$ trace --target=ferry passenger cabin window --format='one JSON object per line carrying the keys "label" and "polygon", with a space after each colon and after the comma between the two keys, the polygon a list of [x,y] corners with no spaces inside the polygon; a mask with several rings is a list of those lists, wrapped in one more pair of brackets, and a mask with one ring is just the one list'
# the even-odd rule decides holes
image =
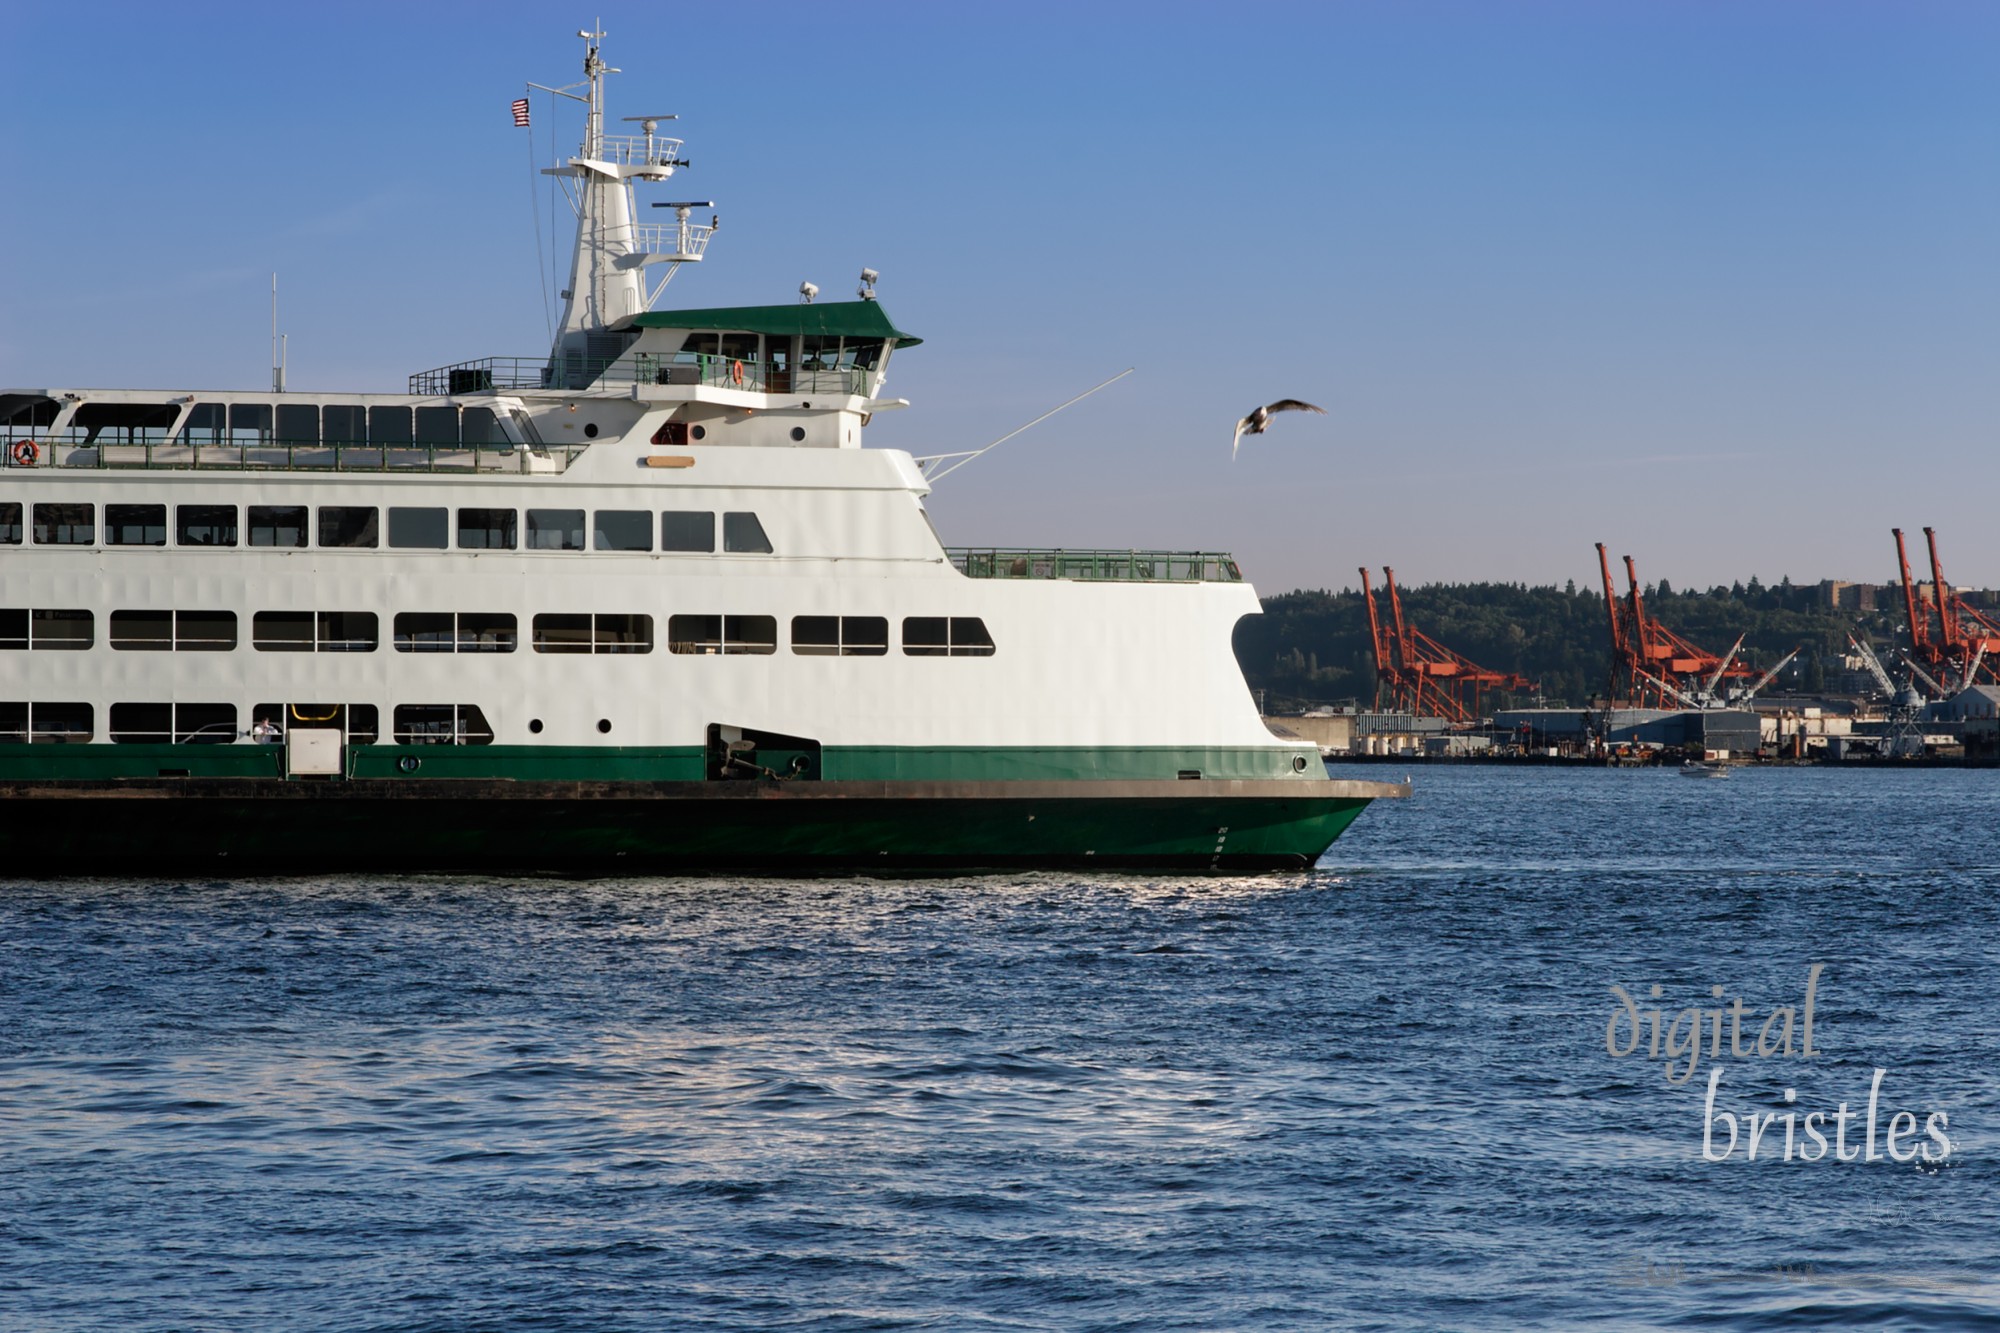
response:
{"label": "ferry passenger cabin window", "polygon": [[724,548],[725,552],[770,554],[774,550],[755,513],[745,512],[727,512],[723,517]]}
{"label": "ferry passenger cabin window", "polygon": [[396,651],[426,653],[510,653],[515,651],[518,634],[516,617],[509,613],[453,613],[405,612],[396,614],[393,624],[393,643]]}
{"label": "ferry passenger cabin window", "polygon": [[442,507],[391,507],[388,512],[388,534],[390,548],[417,549],[445,549],[449,543],[448,509]]}
{"label": "ferry passenger cabin window", "polygon": [[235,547],[238,543],[238,517],[235,505],[183,504],[175,507],[176,543],[184,547]]}
{"label": "ferry passenger cabin window", "polygon": [[528,549],[580,551],[584,549],[584,511],[564,509],[528,509],[527,514],[527,544]]}
{"label": "ferry passenger cabin window", "polygon": [[106,504],[104,515],[105,539],[107,545],[164,546],[166,542],[166,506],[162,504]]}
{"label": "ferry passenger cabin window", "polygon": [[713,552],[715,548],[715,522],[713,512],[699,511],[664,511],[661,515],[661,550],[665,552]]}
{"label": "ferry passenger cabin window", "polygon": [[109,634],[111,648],[123,651],[227,651],[237,647],[237,618],[233,611],[186,611],[120,610],[111,612]]}
{"label": "ferry passenger cabin window", "polygon": [[318,545],[322,548],[376,548],[379,544],[378,517],[376,507],[321,506],[318,511]]}
{"label": "ferry passenger cabin window", "polygon": [[87,403],[80,405],[72,421],[72,429],[82,433],[86,444],[139,445],[163,443],[179,415],[179,404],[115,403]]}
{"label": "ferry passenger cabin window", "polygon": [[0,503],[0,544],[15,545],[22,544],[24,535],[23,524],[23,505],[19,502]]}
{"label": "ferry passenger cabin window", "polygon": [[413,442],[412,408],[405,406],[376,406],[368,408],[368,441],[374,445],[408,445]]}
{"label": "ferry passenger cabin window", "polygon": [[34,527],[35,544],[68,544],[91,545],[95,543],[94,505],[87,503],[37,503],[33,505]]}
{"label": "ferry passenger cabin window", "polygon": [[544,613],[536,615],[532,622],[532,640],[535,651],[543,653],[592,654],[643,654],[652,652],[654,644],[653,618],[643,614]]}
{"label": "ferry passenger cabin window", "polygon": [[258,651],[312,652],[374,652],[379,643],[378,618],[375,612],[301,611],[259,611],[253,616],[252,645]]}
{"label": "ferry passenger cabin window", "polygon": [[0,702],[0,744],[47,743],[86,743],[94,738],[94,709],[89,703]]}
{"label": "ferry passenger cabin window", "polygon": [[306,548],[309,522],[307,506],[263,506],[253,505],[248,507],[248,544],[253,547]]}
{"label": "ferry passenger cabin window", "polygon": [[94,645],[94,615],[89,609],[17,609],[0,609],[0,650],[87,650]]}
{"label": "ferry passenger cabin window", "polygon": [[995,646],[982,621],[971,617],[910,617],[903,620],[903,651],[909,656],[989,656],[994,654]]}
{"label": "ferry passenger cabin window", "polygon": [[776,618],[768,615],[673,615],[669,623],[669,648],[673,653],[703,655],[773,654],[776,650]]}
{"label": "ferry passenger cabin window", "polygon": [[516,511],[512,509],[480,508],[462,508],[457,511],[458,533],[457,544],[460,549],[498,549],[511,550],[516,548]]}
{"label": "ferry passenger cabin window", "polygon": [[888,652],[888,620],[884,617],[799,616],[792,619],[792,642],[794,654],[802,655],[847,656],[883,656]]}
{"label": "ferry passenger cabin window", "polygon": [[455,406],[428,406],[415,409],[415,422],[416,444],[424,446],[455,446],[459,444],[459,430],[458,411]]}
{"label": "ferry passenger cabin window", "polygon": [[321,409],[321,429],[323,442],[328,445],[364,445],[367,441],[366,408],[356,405],[324,405]]}
{"label": "ferry passenger cabin window", "polygon": [[252,708],[251,729],[254,740],[260,727],[274,741],[293,729],[330,728],[343,731],[348,744],[374,744],[379,736],[379,715],[376,706],[371,704],[338,705],[303,703],[259,703]]}
{"label": "ferry passenger cabin window", "polygon": [[278,441],[285,444],[315,446],[320,443],[320,408],[317,404],[281,403],[276,408],[276,432]]}
{"label": "ferry passenger cabin window", "polygon": [[650,511],[630,510],[598,510],[593,512],[593,548],[600,551],[652,551],[653,519]]}
{"label": "ferry passenger cabin window", "polygon": [[392,714],[393,738],[399,745],[490,745],[495,737],[480,709],[475,705],[422,704],[396,706]]}
{"label": "ferry passenger cabin window", "polygon": [[237,739],[236,706],[228,703],[145,703],[130,702],[111,704],[109,722],[110,738],[113,743],[136,744],[229,744]]}

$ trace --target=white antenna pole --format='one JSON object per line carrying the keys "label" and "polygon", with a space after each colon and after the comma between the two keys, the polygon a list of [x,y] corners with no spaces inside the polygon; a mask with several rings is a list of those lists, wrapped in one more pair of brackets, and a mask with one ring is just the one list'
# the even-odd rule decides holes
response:
{"label": "white antenna pole", "polygon": [[[933,483],[1001,444],[1074,404],[1134,372],[1134,368],[1128,368],[1053,408],[980,449],[960,455],[943,455],[938,457],[956,457],[958,461],[925,479]],[[918,459],[919,464],[935,459]]]}
{"label": "white antenna pole", "polygon": [[274,271],[271,281],[272,384],[274,393],[283,393],[285,389],[285,375],[280,336],[278,332],[278,276]]}

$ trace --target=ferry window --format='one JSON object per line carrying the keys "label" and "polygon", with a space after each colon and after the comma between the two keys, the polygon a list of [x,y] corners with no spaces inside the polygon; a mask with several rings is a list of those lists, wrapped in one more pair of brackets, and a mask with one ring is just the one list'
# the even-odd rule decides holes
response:
{"label": "ferry window", "polygon": [[174,705],[174,742],[178,744],[229,744],[237,739],[236,705],[225,703],[195,704],[183,703]]}
{"label": "ferry window", "polygon": [[318,445],[320,441],[320,407],[316,404],[280,403],[276,410],[277,439],[285,443],[294,444]]}
{"label": "ferry window", "polygon": [[661,550],[672,552],[713,552],[715,548],[714,513],[703,511],[666,511],[661,514]]}
{"label": "ferry window", "polygon": [[449,545],[448,509],[442,507],[391,507],[388,511],[388,525],[389,547],[396,548],[444,549]]}
{"label": "ferry window", "polygon": [[376,406],[368,409],[368,438],[371,443],[378,445],[408,444],[412,442],[412,409],[407,406]]}
{"label": "ferry window", "polygon": [[495,414],[490,408],[470,406],[463,409],[462,420],[462,436],[464,444],[479,446],[504,446],[509,443],[500,428]]}
{"label": "ferry window", "polygon": [[252,506],[248,508],[249,546],[256,547],[304,548],[307,544],[308,510],[306,506]]}
{"label": "ferry window", "polygon": [[141,743],[168,744],[173,738],[173,705],[164,703],[113,703],[109,711],[110,738],[113,743]]}
{"label": "ferry window", "polygon": [[771,553],[773,549],[756,514],[748,512],[730,512],[724,514],[723,523],[724,547],[725,552],[750,553]]}
{"label": "ferry window", "polygon": [[516,617],[510,613],[459,613],[457,620],[457,652],[511,653],[516,650],[518,634]]}
{"label": "ferry window", "polygon": [[415,411],[416,444],[425,445],[457,445],[459,441],[458,411],[456,407],[446,406],[419,407]]}
{"label": "ferry window", "polygon": [[593,513],[593,545],[595,550],[638,551],[652,551],[652,515],[647,511],[598,510]]}
{"label": "ferry window", "polygon": [[89,609],[35,609],[30,614],[30,647],[37,650],[86,650],[94,645],[94,615]]}
{"label": "ferry window", "polygon": [[393,643],[398,652],[480,652],[503,653],[515,651],[518,631],[516,617],[507,613],[430,613],[406,612],[396,614],[393,625]]}
{"label": "ferry window", "polygon": [[563,509],[529,509],[527,513],[527,546],[531,549],[558,550],[584,550],[584,511]]}
{"label": "ferry window", "polygon": [[238,525],[237,510],[234,505],[183,505],[176,506],[176,540],[180,546],[235,547],[238,543]]}
{"label": "ferry window", "polygon": [[686,654],[749,654],[762,655],[774,653],[776,648],[776,617],[760,615],[743,616],[675,615],[669,621],[669,647],[672,652]]}
{"label": "ferry window", "polygon": [[347,705],[304,703],[259,703],[252,708],[252,730],[267,723],[280,736],[295,728],[304,729],[326,727],[344,730],[347,744],[373,744],[378,738],[378,709],[372,704]]}
{"label": "ferry window", "polygon": [[406,612],[395,615],[393,626],[393,643],[396,650],[402,652],[448,653],[453,651],[454,617],[452,613],[427,613]]}
{"label": "ferry window", "polygon": [[252,646],[259,651],[314,652],[314,613],[307,612],[260,611],[253,615]]}
{"label": "ferry window", "polygon": [[180,436],[182,442],[197,446],[222,443],[226,437],[226,425],[227,411],[225,405],[218,403],[197,403],[191,408],[189,416]]}
{"label": "ferry window", "polygon": [[318,512],[319,527],[318,545],[323,548],[376,548],[379,544],[377,509],[373,507],[321,506]]}
{"label": "ferry window", "polygon": [[379,640],[377,615],[372,612],[336,612],[260,611],[253,616],[252,645],[259,651],[311,652],[371,652],[376,650]]}
{"label": "ferry window", "polygon": [[122,610],[111,612],[109,634],[111,648],[123,651],[232,651],[237,645],[236,615],[229,611],[205,611],[177,612],[147,610]]}
{"label": "ferry window", "polygon": [[878,656],[887,654],[888,623],[885,617],[798,616],[792,619],[792,641],[794,654],[803,655],[853,655]]}
{"label": "ferry window", "polygon": [[27,739],[32,743],[86,743],[94,736],[94,708],[89,703],[46,703],[36,702],[29,707],[29,730]]}
{"label": "ferry window", "polygon": [[439,744],[485,745],[493,742],[493,734],[477,705],[399,705],[393,711],[393,737],[396,743],[404,745]]}
{"label": "ferry window", "polygon": [[995,652],[994,644],[981,619],[966,617],[909,617],[903,621],[904,654],[914,656],[989,656]]}
{"label": "ferry window", "polygon": [[164,546],[166,542],[166,506],[162,504],[106,504],[104,519],[106,545],[121,545]]}
{"label": "ferry window", "polygon": [[375,612],[350,612],[324,611],[317,614],[317,649],[321,652],[374,652],[379,642],[379,620]]}
{"label": "ferry window", "polygon": [[149,611],[128,610],[111,612],[109,634],[111,647],[116,650],[170,651],[173,639],[172,613],[168,611]]}
{"label": "ferry window", "polygon": [[231,651],[237,647],[237,617],[233,611],[219,610],[215,611],[175,611],[174,646],[177,651]]}
{"label": "ferry window", "polygon": [[644,614],[612,614],[546,613],[535,615],[532,624],[533,646],[537,652],[584,654],[641,654],[652,652],[654,642],[652,617]]}
{"label": "ferry window", "polygon": [[24,608],[0,609],[0,650],[27,650],[29,646],[29,634],[30,612]]}
{"label": "ferry window", "polygon": [[252,445],[269,443],[273,430],[272,406],[268,403],[254,404],[233,403],[228,405],[228,430],[229,442],[235,445]]}
{"label": "ferry window", "polygon": [[0,544],[21,544],[23,540],[23,505],[18,502],[0,503]]}
{"label": "ferry window", "polygon": [[366,409],[356,405],[327,405],[322,408],[322,438],[327,445],[359,445],[367,442]]}
{"label": "ferry window", "polygon": [[512,509],[476,508],[460,508],[458,512],[458,546],[462,549],[514,549],[516,545],[516,511]]}
{"label": "ferry window", "polygon": [[87,503],[37,503],[33,505],[34,523],[34,540],[36,544],[93,544],[95,540],[94,506]]}
{"label": "ferry window", "polygon": [[24,702],[0,702],[0,744],[23,744],[28,742],[29,723],[28,716],[28,704]]}
{"label": "ferry window", "polygon": [[677,614],[669,618],[669,652],[680,654],[719,654],[722,650],[723,618],[718,615]]}
{"label": "ferry window", "polygon": [[720,337],[720,355],[727,360],[754,363],[757,359],[760,339],[757,335],[745,333],[726,333]]}

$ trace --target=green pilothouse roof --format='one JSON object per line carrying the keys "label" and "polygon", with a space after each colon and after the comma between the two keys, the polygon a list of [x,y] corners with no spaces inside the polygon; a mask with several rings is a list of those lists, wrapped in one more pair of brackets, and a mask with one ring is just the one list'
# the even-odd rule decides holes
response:
{"label": "green pilothouse roof", "polygon": [[896,329],[875,300],[841,302],[659,311],[634,315],[626,327],[750,332],[773,336],[820,336],[891,339],[899,346],[915,346],[923,340]]}

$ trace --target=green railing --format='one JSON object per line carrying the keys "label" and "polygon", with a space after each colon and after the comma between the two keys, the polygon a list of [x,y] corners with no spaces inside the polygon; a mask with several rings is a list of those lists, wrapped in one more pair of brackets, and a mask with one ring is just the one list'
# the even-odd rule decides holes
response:
{"label": "green railing", "polygon": [[946,553],[952,564],[968,578],[1065,579],[1084,581],[1188,582],[1240,582],[1243,578],[1233,557],[1226,553],[1137,550],[947,548]]}

